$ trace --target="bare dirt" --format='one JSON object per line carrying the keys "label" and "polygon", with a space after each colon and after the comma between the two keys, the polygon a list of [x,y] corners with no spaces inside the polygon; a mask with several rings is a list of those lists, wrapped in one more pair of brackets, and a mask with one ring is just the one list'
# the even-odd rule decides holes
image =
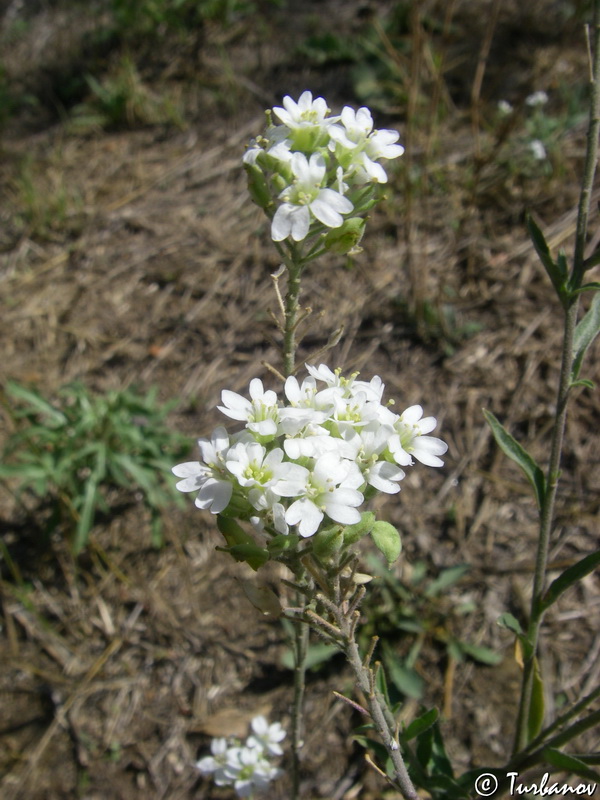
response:
{"label": "bare dirt", "polygon": [[[527,238],[523,215],[530,210],[556,249],[571,252],[586,125],[576,117],[558,133],[546,172],[530,161],[522,168],[517,145],[499,143],[495,104],[505,98],[519,108],[534,89],[549,92],[552,114],[562,114],[568,87],[583,86],[587,69],[582,25],[563,21],[559,10],[573,3],[519,3],[467,3],[422,3],[421,60],[409,57],[415,31],[406,33],[407,53],[383,49],[397,66],[395,90],[378,124],[399,129],[407,156],[392,168],[387,201],[372,214],[362,252],[350,267],[333,258],[306,274],[302,300],[313,309],[298,361],[309,360],[343,324],[341,341],[323,360],[366,378],[379,373],[401,407],[421,402],[450,446],[444,470],[413,469],[400,494],[377,509],[403,533],[404,554],[396,573],[407,582],[416,563],[425,562],[431,574],[465,562],[472,568],[443,601],[448,632],[503,654],[499,667],[452,661],[431,635],[416,668],[428,684],[423,704],[443,708],[442,728],[457,769],[502,764],[511,750],[518,671],[511,636],[495,624],[503,610],[526,617],[536,539],[536,506],[520,473],[497,450],[480,409],[491,409],[542,464],[546,462],[561,343],[560,307]],[[170,423],[193,439],[215,427],[221,388],[244,392],[253,376],[278,389],[264,362],[280,366],[279,343],[268,311],[276,307],[271,275],[279,265],[263,215],[248,199],[240,159],[247,141],[263,127],[263,109],[308,87],[337,107],[360,104],[352,62],[332,55],[317,63],[298,53],[298,46],[325,29],[351,42],[384,19],[394,4],[326,2],[294,5],[222,26],[208,25],[178,54],[149,55],[143,78],[154,91],[180,92],[185,112],[181,128],[169,124],[77,132],[48,105],[14,115],[1,133],[0,377],[38,386],[49,395],[75,378],[95,389],[159,385],[161,400],[179,399]],[[190,508],[165,514],[166,544],[152,549],[146,520],[134,496],[94,529],[90,547],[75,561],[59,530],[47,549],[35,542],[35,506],[26,515],[7,485],[0,488],[0,666],[0,795],[7,800],[228,798],[193,767],[214,735],[244,735],[250,718],[261,712],[289,727],[292,676],[281,661],[289,644],[279,623],[262,619],[242,593],[240,579],[261,580],[282,593],[282,575],[274,565],[258,576],[214,550],[220,539],[210,516]],[[354,690],[343,661],[335,658],[309,674],[302,797],[343,800],[397,797],[368,766],[351,733],[362,720],[331,693]],[[598,546],[599,444],[600,407],[597,392],[580,389],[569,416],[551,560],[552,575]],[[597,685],[600,669],[598,576],[591,575],[563,597],[546,620],[541,649],[548,720],[560,705]],[[81,7],[47,4],[29,16],[30,33],[7,49],[6,66],[28,88],[50,81],[84,34]],[[445,54],[441,80],[433,80],[430,44]],[[589,354],[584,376],[600,381],[597,348]],[[598,730],[573,745],[588,753],[598,749]],[[392,635],[391,645],[405,656],[413,638]],[[438,118],[421,98],[437,98],[445,113]],[[429,309],[426,319],[406,312],[417,300]],[[284,778],[268,796],[280,800],[289,792]],[[474,609],[461,619],[450,611],[468,600]],[[33,201],[24,191],[23,164],[35,189]],[[596,190],[589,231],[599,229]],[[12,423],[3,411],[0,438],[7,437]],[[408,720],[420,705],[412,699],[403,716]],[[454,10],[446,29],[441,8]],[[486,64],[478,92],[478,64]]]}

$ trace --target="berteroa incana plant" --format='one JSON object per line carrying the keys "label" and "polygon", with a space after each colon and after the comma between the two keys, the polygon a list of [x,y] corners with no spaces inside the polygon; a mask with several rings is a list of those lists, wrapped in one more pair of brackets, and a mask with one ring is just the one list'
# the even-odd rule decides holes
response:
{"label": "berteroa incana plant", "polygon": [[[251,143],[243,158],[251,196],[270,219],[271,237],[283,263],[273,278],[281,315],[277,322],[282,338],[282,372],[270,367],[283,383],[280,393],[266,388],[259,378],[252,379],[247,397],[223,388],[219,410],[239,428],[217,427],[209,437],[199,439],[200,459],[173,467],[180,491],[194,493],[196,507],[214,514],[224,541],[218,548],[257,571],[270,560],[287,566],[296,598],[294,606],[282,606],[276,593],[265,587],[251,595],[257,608],[295,623],[295,674],[291,730],[290,798],[299,798],[305,661],[309,628],[345,654],[361,694],[361,702],[336,694],[365,716],[366,725],[358,738],[380,761],[371,765],[408,800],[418,800],[416,785],[435,799],[477,797],[477,770],[455,777],[437,722],[437,708],[424,711],[405,728],[399,724],[399,708],[391,702],[382,668],[373,660],[376,638],[365,653],[360,652],[356,634],[369,577],[360,571],[357,543],[369,535],[390,566],[401,554],[399,531],[365,506],[377,493],[398,494],[405,472],[419,464],[439,468],[448,445],[432,434],[438,423],[417,404],[397,413],[392,402],[384,399],[384,383],[378,375],[363,379],[322,363],[306,364],[307,375],[296,377],[296,346],[299,325],[307,319],[299,304],[301,275],[309,263],[325,253],[357,253],[365,228],[365,214],[377,203],[388,176],[380,160],[400,157],[403,151],[396,131],[375,129],[369,109],[344,107],[339,115],[332,115],[325,100],[306,91],[296,101],[289,97],[267,114],[266,130]],[[593,721],[594,714],[572,723],[600,692],[582,700],[544,728],[531,722],[539,717],[540,676],[535,654],[541,614],[565,588],[591,570],[600,559],[594,553],[559,577],[542,593],[546,572],[543,552],[536,577],[537,595],[529,630],[506,614],[501,622],[516,634],[525,665],[517,747],[505,768],[485,773],[504,787],[511,771],[542,763],[590,777],[594,773],[584,759],[565,755],[559,748]],[[264,787],[267,768],[254,753],[227,758],[227,744],[218,740],[204,764],[245,797]],[[553,460],[549,479],[493,416],[487,416],[497,440],[533,482],[544,517],[540,542],[546,540],[558,467]],[[553,261],[540,231],[530,223],[534,243],[566,309],[571,309],[583,289],[597,290],[598,284],[582,285],[583,271],[600,260],[596,257],[578,263],[569,277],[564,255]],[[576,385],[583,355],[600,328],[597,302],[571,334],[567,379]],[[246,783],[235,786],[234,775],[243,765]],[[598,89],[594,87],[593,116],[597,123]],[[279,278],[286,276],[285,297],[279,292]],[[594,81],[599,74],[596,36]],[[589,143],[598,134],[593,125]],[[558,406],[563,414],[566,395]]]}

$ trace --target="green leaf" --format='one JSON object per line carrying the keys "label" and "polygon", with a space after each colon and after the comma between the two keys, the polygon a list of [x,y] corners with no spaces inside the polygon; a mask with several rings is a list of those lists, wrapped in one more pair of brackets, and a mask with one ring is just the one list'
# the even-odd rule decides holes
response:
{"label": "green leaf", "polygon": [[568,568],[550,584],[541,601],[541,611],[545,611],[548,608],[570,587],[595,569],[600,565],[600,549],[586,556],[579,561]]}
{"label": "green leaf", "polygon": [[503,452],[521,468],[533,487],[539,508],[543,506],[546,490],[546,481],[542,471],[530,454],[518,443],[491,412],[483,409],[483,414],[491,429],[497,443]]}
{"label": "green leaf", "polygon": [[94,514],[97,504],[98,487],[94,480],[89,480],[86,485],[83,504],[77,526],[75,538],[73,545],[73,550],[75,554],[80,553],[87,543],[93,522]]}
{"label": "green leaf", "polygon": [[592,380],[586,379],[578,379],[570,383],[570,388],[574,388],[579,386],[591,389],[595,389],[595,384]]}
{"label": "green leaf", "polygon": [[458,582],[471,568],[470,564],[464,563],[442,570],[438,576],[428,584],[424,593],[428,597],[434,597],[438,595],[443,591]]}
{"label": "green leaf", "polygon": [[518,636],[524,636],[524,632],[518,620],[509,612],[505,612],[498,618],[497,623],[498,625],[511,631]]}
{"label": "green leaf", "polygon": [[496,665],[502,661],[502,656],[489,648],[481,645],[476,645],[466,642],[459,641],[458,646],[463,653],[473,659],[483,664],[490,665]]}
{"label": "green leaf", "polygon": [[423,696],[424,690],[424,682],[420,675],[412,668],[402,663],[400,659],[385,642],[383,649],[385,667],[390,680],[399,692],[407,697],[415,699],[419,699]]}
{"label": "green leaf", "polygon": [[423,733],[431,727],[437,720],[439,716],[439,712],[437,708],[434,707],[411,722],[407,727],[402,734],[402,740],[407,742]]}
{"label": "green leaf", "polygon": [[239,544],[229,547],[228,551],[236,561],[245,561],[255,572],[269,560],[269,553],[258,545],[254,544]]}
{"label": "green leaf", "polygon": [[438,721],[417,737],[417,756],[424,770],[435,779],[446,778],[453,778],[453,771],[450,759],[448,759]]}
{"label": "green leaf", "polygon": [[531,701],[529,709],[528,722],[528,742],[531,742],[540,732],[543,727],[545,708],[543,682],[537,658],[535,658],[533,668],[534,669]]}
{"label": "green leaf", "polygon": [[219,530],[223,535],[229,547],[242,544],[255,545],[255,542],[251,535],[244,531],[241,527],[233,518],[225,517],[220,514],[217,517],[217,526]]}
{"label": "green leaf", "polygon": [[584,357],[587,351],[600,331],[600,293],[597,293],[592,300],[590,307],[587,312],[577,325],[574,333],[573,356],[574,360],[571,375],[571,381],[576,380],[579,376]]}
{"label": "green leaf", "polygon": [[[305,665],[307,669],[315,669],[327,661],[340,652],[339,648],[333,645],[319,642],[309,647],[306,654]],[[283,666],[291,670],[295,668],[294,657],[294,653],[289,649],[284,652],[281,661]]]}
{"label": "green leaf", "polygon": [[566,263],[564,257],[556,262],[552,259],[549,249],[544,236],[540,229],[528,213],[526,220],[528,230],[535,249],[553,285],[558,296],[562,303],[566,294],[565,290],[566,286],[567,274],[565,267]]}
{"label": "green leaf", "polygon": [[388,522],[384,521],[376,521],[373,526],[370,533],[376,546],[382,553],[390,566],[398,558],[401,552],[401,542],[400,535],[396,528]]}
{"label": "green leaf", "polygon": [[584,284],[578,289],[574,290],[573,294],[579,294],[584,293],[588,291],[600,291],[600,282],[596,281],[593,281],[588,283]]}
{"label": "green leaf", "polygon": [[552,748],[546,748],[543,752],[543,757],[546,762],[561,771],[573,773],[596,784],[600,784],[600,773],[592,769],[583,761],[576,757]]}
{"label": "green leaf", "polygon": [[6,389],[8,394],[17,399],[30,405],[35,411],[44,415],[55,426],[59,426],[67,424],[67,419],[61,411],[55,408],[48,402],[35,392],[14,382],[8,381]]}

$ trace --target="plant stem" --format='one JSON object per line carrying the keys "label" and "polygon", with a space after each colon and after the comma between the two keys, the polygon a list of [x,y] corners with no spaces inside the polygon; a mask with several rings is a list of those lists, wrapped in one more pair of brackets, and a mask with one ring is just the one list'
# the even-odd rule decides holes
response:
{"label": "plant stem", "polygon": [[[292,761],[292,800],[297,800],[299,796],[300,780],[300,751],[303,744],[303,712],[305,688],[306,657],[307,653],[309,628],[302,620],[294,620],[294,689],[292,711],[292,726],[291,739]],[[297,601],[298,605],[304,606],[306,598],[298,596]]]}
{"label": "plant stem", "polygon": [[394,769],[397,786],[406,800],[418,800],[418,796],[409,776],[402,756],[394,728],[394,724],[384,700],[374,686],[374,678],[372,670],[363,663],[354,635],[355,626],[351,624],[351,620],[344,614],[340,613],[337,620],[342,632],[344,650],[346,657],[354,672],[358,686],[365,696],[370,715],[392,761]]}
{"label": "plant stem", "polygon": [[519,753],[527,746],[529,738],[528,728],[534,682],[536,654],[543,614],[541,601],[545,590],[549,545],[553,527],[556,496],[560,472],[560,466],[574,358],[573,345],[579,307],[579,294],[574,293],[581,285],[584,273],[584,257],[590,201],[595,173],[598,147],[600,96],[600,0],[595,0],[594,11],[593,59],[591,82],[590,115],[585,163],[578,212],[575,247],[570,283],[573,294],[565,310],[565,318],[560,372],[549,464],[546,476],[546,488],[540,512],[540,522],[530,614],[527,637],[532,649],[529,657],[525,660],[516,730],[514,753]]}
{"label": "plant stem", "polygon": [[[293,645],[294,663],[294,687],[292,709],[291,750],[292,754],[291,775],[292,789],[291,800],[298,800],[300,788],[300,751],[303,744],[303,715],[305,688],[306,658],[308,647],[309,627],[299,619],[294,621],[294,641]],[[283,256],[287,272],[287,286],[284,307],[283,373],[285,377],[291,376],[295,370],[296,350],[296,328],[298,321],[300,281],[303,263],[299,246],[295,244],[289,244],[289,256],[284,253],[282,247],[277,246]],[[298,591],[295,604],[302,609],[306,610],[307,598]],[[305,570],[300,566],[294,571],[297,583],[302,584]]]}
{"label": "plant stem", "polygon": [[290,245],[291,258],[286,260],[288,279],[285,301],[284,337],[283,354],[283,370],[286,377],[293,374],[295,367],[296,343],[296,329],[299,306],[300,280],[303,264],[296,245]]}

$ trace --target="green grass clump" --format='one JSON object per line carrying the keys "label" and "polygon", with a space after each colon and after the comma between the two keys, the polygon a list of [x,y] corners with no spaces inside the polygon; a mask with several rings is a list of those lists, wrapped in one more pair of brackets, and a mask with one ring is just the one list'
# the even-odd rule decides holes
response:
{"label": "green grass clump", "polygon": [[186,438],[170,430],[165,420],[171,405],[158,403],[156,388],[143,395],[128,389],[94,395],[80,383],[69,384],[59,390],[57,400],[51,402],[35,390],[13,382],[8,382],[3,401],[16,428],[5,445],[0,471],[0,481],[17,484],[17,496],[28,494],[49,502],[52,510],[47,532],[61,531],[68,536],[74,553],[79,553],[87,544],[97,513],[109,511],[108,490],[118,487],[141,496],[150,514],[152,542],[155,546],[162,542],[161,511],[180,501],[181,496],[169,480],[171,465],[187,453],[188,444]]}

